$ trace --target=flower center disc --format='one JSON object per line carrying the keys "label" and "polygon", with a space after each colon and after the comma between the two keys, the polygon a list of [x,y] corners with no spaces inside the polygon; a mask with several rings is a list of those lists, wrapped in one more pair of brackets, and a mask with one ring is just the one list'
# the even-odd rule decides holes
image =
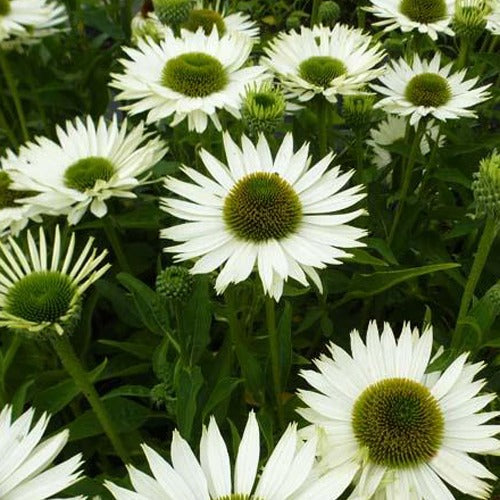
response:
{"label": "flower center disc", "polygon": [[414,22],[425,24],[436,22],[446,17],[447,11],[445,0],[402,0],[399,8],[400,12]]}
{"label": "flower center disc", "polygon": [[278,104],[278,99],[273,95],[269,93],[267,93],[261,92],[254,95],[253,98],[255,104],[263,109],[269,109],[273,107]]}
{"label": "flower center disc", "polygon": [[5,16],[10,13],[11,9],[10,0],[0,0],[0,16]]}
{"label": "flower center disc", "polygon": [[327,56],[313,56],[303,61],[298,68],[300,77],[312,84],[322,87],[326,87],[334,79],[346,73],[347,69],[345,65],[341,60]]}
{"label": "flower center disc", "polygon": [[281,239],[294,232],[300,222],[302,215],[302,209],[299,197],[288,182],[275,173],[257,172],[242,178],[233,188],[226,198],[223,210],[224,220],[230,230],[238,237],[244,240],[258,242],[270,239]]}
{"label": "flower center disc", "polygon": [[195,9],[190,12],[188,19],[183,23],[182,27],[190,31],[195,32],[201,27],[202,27],[206,35],[210,35],[215,25],[217,29],[219,36],[222,36],[226,30],[225,24],[222,16],[216,11],[208,9]]}
{"label": "flower center disc", "polygon": [[423,73],[413,77],[408,84],[405,91],[405,96],[408,101],[417,106],[434,107],[438,107],[447,103],[451,97],[451,93],[449,85],[445,78],[435,73]]}
{"label": "flower center disc", "polygon": [[8,208],[13,207],[20,207],[21,205],[15,203],[15,200],[22,197],[24,193],[19,191],[11,190],[9,186],[13,183],[6,171],[0,171],[0,209]]}
{"label": "flower center disc", "polygon": [[115,168],[108,159],[101,157],[88,157],[80,160],[67,168],[64,174],[64,183],[66,187],[75,189],[81,192],[94,188],[95,184],[98,180],[109,181],[115,173]]}
{"label": "flower center disc", "polygon": [[215,58],[205,53],[193,52],[183,54],[168,61],[163,70],[161,83],[165,86],[175,91],[190,97],[204,97],[223,89],[227,83],[227,77],[226,72],[222,64]]}
{"label": "flower center disc", "polygon": [[48,322],[54,322],[66,314],[70,306],[73,297],[75,293],[75,287],[69,277],[56,271],[38,271],[25,276],[14,284],[7,293],[6,298],[5,308],[8,313],[25,320],[37,323]]}
{"label": "flower center disc", "polygon": [[401,378],[384,379],[370,386],[359,396],[354,405],[352,425],[359,444],[367,448],[371,462],[389,467],[406,467],[429,461],[438,451],[442,441],[444,430],[444,419],[438,403],[426,387],[412,380]]}

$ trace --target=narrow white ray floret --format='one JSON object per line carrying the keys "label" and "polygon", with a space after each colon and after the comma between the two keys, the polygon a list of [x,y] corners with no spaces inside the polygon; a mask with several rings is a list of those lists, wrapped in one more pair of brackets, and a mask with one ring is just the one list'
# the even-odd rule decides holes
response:
{"label": "narrow white ray floret", "polygon": [[469,108],[473,107],[489,98],[488,86],[474,87],[478,81],[477,77],[465,81],[466,69],[452,74],[452,62],[441,68],[441,55],[437,53],[431,60],[421,60],[416,54],[411,65],[404,60],[394,61],[379,79],[381,85],[372,83],[371,88],[385,96],[375,105],[390,113],[409,117],[411,126],[417,123],[424,117],[433,117],[439,120],[443,121],[465,117],[476,117],[475,112]]}
{"label": "narrow white ray floret", "polygon": [[80,468],[82,464],[81,453],[57,465],[51,465],[54,460],[64,447],[68,440],[69,431],[65,430],[41,441],[49,423],[49,418],[48,414],[43,414],[38,421],[33,421],[34,413],[33,407],[16,419],[12,419],[12,406],[5,406],[0,413],[0,451],[2,458],[0,462],[0,499],[5,500],[43,500],[49,498],[67,488],[78,481],[81,477],[82,472]]}
{"label": "narrow white ray floret", "polygon": [[166,118],[171,118],[170,126],[174,127],[187,118],[189,129],[201,133],[205,131],[209,118],[220,131],[221,126],[218,114],[222,109],[240,119],[240,110],[245,87],[263,77],[265,69],[260,66],[246,66],[253,44],[252,40],[247,37],[231,34],[220,36],[217,29],[213,29],[210,35],[206,35],[201,27],[194,33],[183,29],[181,38],[176,38],[172,32],[167,33],[165,39],[159,43],[155,43],[152,39],[140,40],[136,48],[123,47],[125,52],[129,58],[120,60],[125,72],[114,74],[111,86],[121,91],[115,98],[132,102],[122,108],[134,115],[147,112],[147,123],[155,123]]}
{"label": "narrow white ray floret", "polygon": [[384,56],[381,46],[373,41],[372,37],[361,30],[337,23],[333,28],[323,27],[308,28],[302,27],[300,32],[294,31],[277,36],[265,50],[266,56],[261,61],[272,72],[277,74],[286,91],[301,101],[308,101],[317,95],[322,95],[330,102],[335,103],[339,95],[359,94],[367,84],[383,72],[383,68],[378,66]]}
{"label": "narrow white ray floret", "polygon": [[179,197],[161,199],[162,208],[170,214],[188,222],[161,230],[161,237],[182,243],[165,248],[175,254],[175,261],[197,260],[192,269],[193,274],[208,273],[222,267],[215,284],[218,293],[222,293],[230,283],[238,283],[247,279],[256,267],[258,271],[265,293],[279,300],[282,294],[284,282],[290,277],[307,287],[309,278],[322,290],[321,280],[316,270],[342,263],[341,259],[351,256],[345,249],[365,246],[359,241],[367,232],[347,224],[364,213],[363,209],[345,212],[364,198],[361,184],[344,189],[354,172],[341,173],[339,166],[329,168],[335,156],[329,154],[311,167],[307,143],[294,153],[292,134],[286,135],[274,159],[267,141],[262,134],[256,144],[243,135],[241,149],[226,132],[223,137],[227,166],[204,149],[199,154],[209,176],[188,167],[182,169],[192,182],[185,182],[169,176],[165,182],[166,188]]}
{"label": "narrow white ray floret", "polygon": [[356,330],[351,333],[351,355],[333,343],[329,345],[329,353],[315,360],[316,370],[304,370],[301,376],[316,390],[301,390],[299,396],[307,406],[298,411],[305,419],[323,428],[323,438],[318,450],[322,465],[327,468],[357,461],[359,469],[352,498],[375,498],[381,500],[401,499],[454,500],[446,482],[463,493],[478,498],[488,498],[492,486],[487,482],[497,478],[469,454],[500,454],[500,441],[495,437],[500,430],[500,426],[486,423],[500,414],[496,411],[480,412],[496,398],[496,394],[480,394],[487,381],[473,379],[484,367],[484,363],[467,362],[468,354],[462,354],[443,371],[429,372],[433,339],[432,328],[427,328],[422,334],[405,324],[397,341],[388,323],[379,334],[376,322],[369,325],[365,343]]}
{"label": "narrow white ray floret", "polygon": [[40,226],[38,237],[38,246],[29,229],[27,233],[27,251],[24,251],[16,240],[10,237],[7,242],[0,243],[0,325],[11,329],[41,334],[51,332],[61,335],[70,332],[79,318],[82,296],[88,287],[97,280],[109,269],[110,265],[102,263],[107,254],[106,249],[98,254],[97,249],[93,247],[93,238],[89,238],[86,244],[73,263],[76,240],[73,232],[64,255],[59,227],[56,227],[52,247],[48,248],[44,231]]}
{"label": "narrow white ray floret", "polygon": [[119,126],[116,115],[108,125],[102,116],[96,126],[90,116],[83,121],[78,118],[73,122],[68,121],[65,128],[56,127],[58,142],[39,136],[35,141],[22,146],[18,154],[8,150],[4,163],[9,166],[9,174],[13,181],[13,188],[34,192],[34,195],[23,199],[23,203],[56,214],[67,214],[69,224],[77,224],[88,209],[95,217],[103,217],[107,212],[106,201],[113,197],[128,198],[135,198],[134,189],[147,179],[150,170],[165,155],[167,148],[161,139],[147,132],[143,122],[128,132],[126,120]]}
{"label": "narrow white ray floret", "polygon": [[250,412],[233,466],[226,445],[214,418],[210,418],[209,428],[204,428],[200,444],[200,460],[196,457],[188,443],[175,430],[171,445],[171,465],[147,445],[142,445],[153,476],[148,475],[132,466],[127,467],[134,492],[107,481],[106,485],[117,500],[129,500],[133,498],[148,500],[155,500],[159,498],[192,500],[308,500],[315,498],[327,498],[324,492],[328,492],[328,499],[335,500],[344,490],[352,479],[356,468],[346,467],[319,477],[314,473],[316,442],[315,436],[304,442],[298,438],[296,424],[289,424],[258,476],[260,452],[259,429],[255,414]]}

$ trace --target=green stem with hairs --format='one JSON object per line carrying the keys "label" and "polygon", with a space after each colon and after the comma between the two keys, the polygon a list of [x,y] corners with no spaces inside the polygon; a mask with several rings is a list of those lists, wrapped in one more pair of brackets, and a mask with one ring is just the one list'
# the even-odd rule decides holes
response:
{"label": "green stem with hairs", "polygon": [[29,135],[26,123],[26,120],[17,88],[11,69],[4,51],[0,48],[0,66],[4,75],[6,82],[11,94],[14,104],[19,121],[21,129],[23,141],[25,142],[29,140]]}
{"label": "green stem with hairs", "polygon": [[406,202],[411,181],[414,166],[416,161],[417,153],[419,149],[422,137],[425,131],[425,123],[422,118],[415,133],[408,160],[405,167],[403,175],[403,180],[401,189],[399,202],[397,207],[396,212],[390,232],[388,240],[389,245],[392,243]]}
{"label": "green stem with hairs", "polygon": [[454,338],[458,338],[458,333],[461,327],[461,324],[468,312],[470,303],[473,297],[477,283],[480,277],[490,251],[492,245],[498,232],[498,224],[492,217],[488,217],[480,240],[478,246],[476,254],[464,290],[456,323]]}
{"label": "green stem with hairs", "polygon": [[319,150],[320,158],[323,158],[327,153],[328,144],[327,137],[327,129],[328,103],[325,99],[318,95],[317,100],[317,110],[318,132],[318,136]]}
{"label": "green stem with hairs", "polygon": [[465,37],[464,37],[460,39],[460,44],[458,58],[456,63],[458,71],[462,69],[466,66],[468,58],[469,48],[469,43]]}
{"label": "green stem with hairs", "polygon": [[85,396],[92,408],[105,433],[111,442],[117,454],[125,464],[128,462],[128,453],[117,431],[116,431],[112,420],[101,400],[85,369],[84,369],[71,344],[67,336],[63,334],[64,335],[51,337],[51,342],[63,366],[74,381],[77,387]]}
{"label": "green stem with hairs", "polygon": [[119,236],[117,232],[114,224],[110,216],[103,217],[103,228],[112,248],[116,258],[122,271],[132,274],[130,265],[126,256],[123,250],[121,238]]}
{"label": "green stem with hairs", "polygon": [[312,10],[311,17],[311,27],[312,27],[317,24],[318,24],[319,18],[319,9],[322,2],[322,0],[313,0]]}
{"label": "green stem with hairs", "polygon": [[269,341],[271,364],[273,383],[275,398],[276,401],[279,424],[283,429],[284,423],[284,417],[281,393],[282,394],[280,370],[280,361],[278,332],[276,326],[276,321],[275,302],[273,298],[266,294],[265,299],[266,323]]}

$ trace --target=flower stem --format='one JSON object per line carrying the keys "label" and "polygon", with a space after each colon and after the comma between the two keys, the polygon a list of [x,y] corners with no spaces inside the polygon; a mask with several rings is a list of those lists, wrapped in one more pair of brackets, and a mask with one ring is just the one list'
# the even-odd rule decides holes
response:
{"label": "flower stem", "polygon": [[25,142],[29,140],[29,135],[26,123],[26,121],[21,102],[11,69],[4,51],[0,48],[0,66],[4,75],[6,82],[11,94],[15,107],[21,128],[22,134],[23,139]]}
{"label": "flower stem", "polygon": [[318,24],[319,19],[319,8],[321,4],[322,0],[313,0],[312,10],[311,17],[311,27],[312,27],[317,24]]}
{"label": "flower stem", "polygon": [[474,258],[473,264],[468,277],[461,300],[459,312],[456,323],[455,333],[455,337],[458,337],[457,333],[458,333],[461,327],[461,323],[468,312],[470,303],[474,294],[475,289],[485,264],[492,245],[498,231],[498,224],[492,217],[488,217],[480,240],[478,246],[476,254]]}
{"label": "flower stem", "polygon": [[317,110],[318,132],[318,137],[320,158],[323,158],[327,153],[327,116],[328,110],[327,101],[320,96],[317,99]]}
{"label": "flower stem", "polygon": [[75,353],[73,347],[65,334],[51,337],[51,342],[62,364],[77,386],[85,396],[92,408],[104,431],[110,440],[117,454],[125,464],[128,462],[128,454],[122,441],[119,435],[115,429],[112,421],[89,377]]}
{"label": "flower stem", "polygon": [[464,68],[466,66],[468,57],[469,48],[469,44],[465,37],[463,37],[460,41],[460,45],[458,57],[457,62],[457,69],[460,70]]}
{"label": "flower stem", "polygon": [[5,378],[9,368],[22,342],[21,335],[17,334],[13,334],[11,342],[3,358],[1,366],[1,391],[2,397],[0,398],[4,404],[7,402],[7,392],[5,386]]}
{"label": "flower stem", "polygon": [[130,265],[126,256],[123,251],[122,244],[121,240],[117,232],[114,224],[110,216],[103,217],[103,228],[112,248],[116,258],[122,271],[132,274]]}
{"label": "flower stem", "polygon": [[397,227],[403,211],[408,194],[414,165],[415,165],[417,154],[425,128],[425,124],[423,120],[421,120],[415,133],[408,160],[404,172],[402,185],[398,204],[388,240],[389,246],[393,241]]}
{"label": "flower stem", "polygon": [[275,397],[276,401],[278,418],[280,426],[283,428],[284,424],[284,418],[281,394],[282,393],[280,376],[279,351],[279,342],[276,324],[275,302],[273,298],[268,295],[265,295],[266,322],[269,340],[271,363],[273,382]]}

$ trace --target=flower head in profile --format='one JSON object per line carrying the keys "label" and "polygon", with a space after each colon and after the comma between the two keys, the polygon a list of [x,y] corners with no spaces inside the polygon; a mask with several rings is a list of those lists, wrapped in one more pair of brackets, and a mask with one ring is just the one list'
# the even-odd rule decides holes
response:
{"label": "flower head in profile", "polygon": [[48,0],[0,0],[0,46],[8,46],[12,43],[32,43],[39,40],[43,37],[51,34],[67,20],[67,16],[64,6]]}
{"label": "flower head in profile", "polygon": [[109,482],[104,483],[117,500],[127,500],[133,498],[151,500],[160,498],[194,500],[310,500],[314,498],[327,498],[321,495],[328,491],[328,498],[334,500],[340,495],[353,477],[353,468],[346,468],[318,477],[314,473],[316,442],[314,437],[303,443],[298,437],[296,424],[290,424],[275,447],[257,479],[260,453],[259,430],[255,414],[250,412],[233,467],[226,445],[214,418],[211,418],[208,428],[204,428],[200,444],[200,460],[195,456],[188,443],[175,430],[171,445],[171,465],[156,452],[145,444],[143,448],[153,476],[148,475],[132,466],[128,467],[130,479],[135,493]]}
{"label": "flower head in profile", "polygon": [[265,293],[279,300],[282,294],[284,282],[290,277],[307,287],[307,276],[322,290],[321,280],[316,270],[331,264],[341,264],[340,259],[351,255],[343,249],[364,246],[358,240],[365,235],[365,231],[347,224],[364,213],[363,209],[344,211],[364,198],[360,184],[343,190],[354,172],[341,173],[339,166],[329,169],[334,156],[330,153],[310,168],[309,145],[305,144],[294,153],[292,135],[287,133],[274,159],[266,139],[262,134],[256,144],[243,135],[241,149],[234,142],[227,132],[223,137],[228,166],[203,149],[199,155],[210,176],[188,167],[181,169],[193,182],[185,182],[172,177],[166,178],[165,187],[179,197],[162,199],[162,206],[165,211],[188,222],[162,230],[161,237],[183,243],[168,247],[166,251],[175,253],[175,261],[197,259],[191,273],[208,273],[222,266],[215,285],[217,292],[222,293],[229,284],[244,281],[257,268]]}
{"label": "flower head in profile", "polygon": [[418,123],[422,117],[433,117],[442,121],[464,117],[472,117],[476,116],[470,108],[482,102],[488,98],[487,89],[489,85],[474,88],[479,78],[465,80],[466,69],[455,73],[451,72],[452,62],[441,68],[441,57],[438,52],[431,61],[421,60],[416,54],[411,65],[402,59],[394,62],[379,79],[382,85],[372,84],[372,88],[385,96],[375,105],[390,113],[408,117],[411,125]]}
{"label": "flower head in profile", "polygon": [[221,37],[215,28],[208,37],[200,27],[195,33],[183,30],[181,38],[176,38],[172,32],[167,33],[165,39],[158,44],[151,39],[139,41],[136,48],[123,48],[129,58],[120,60],[124,68],[124,74],[114,74],[111,85],[121,91],[116,99],[134,101],[122,108],[134,115],[147,111],[147,123],[154,123],[166,118],[172,117],[170,124],[173,128],[187,118],[189,129],[201,133],[207,128],[209,118],[220,131],[221,126],[218,114],[222,109],[239,119],[243,92],[247,85],[259,79],[264,72],[264,68],[260,66],[245,66],[251,51],[253,43],[249,38],[228,34]]}
{"label": "flower head in profile", "polygon": [[109,264],[101,264],[108,252],[103,250],[99,255],[93,245],[93,238],[89,238],[86,244],[73,263],[76,239],[73,232],[64,255],[59,228],[56,228],[53,242],[49,253],[44,230],[40,226],[38,246],[29,230],[27,234],[27,252],[24,252],[17,241],[10,237],[7,243],[0,243],[0,326],[33,334],[44,334],[54,333],[59,335],[71,333],[80,316],[82,296],[88,287],[102,276],[110,268]]}
{"label": "flower head in profile", "polygon": [[44,500],[60,492],[80,480],[82,460],[79,454],[55,466],[50,465],[68,441],[69,431],[64,430],[43,441],[41,440],[49,422],[49,417],[45,414],[37,421],[33,423],[34,409],[29,409],[17,419],[12,419],[12,406],[5,406],[0,413],[0,449],[2,456],[0,463],[0,497],[4,500],[24,500],[28,498],[39,500]]}
{"label": "flower head in profile", "polygon": [[371,5],[364,9],[372,13],[377,17],[382,18],[382,20],[373,24],[383,26],[385,31],[390,31],[398,29],[404,32],[416,31],[427,34],[431,39],[436,40],[439,33],[450,35],[454,35],[453,31],[450,27],[451,20],[454,12],[455,0],[370,0]]}
{"label": "flower head in profile", "polygon": [[88,209],[97,217],[103,217],[107,212],[106,201],[112,197],[135,198],[133,191],[145,178],[150,170],[164,155],[167,149],[159,138],[151,138],[151,134],[145,132],[143,123],[128,132],[126,120],[120,127],[115,116],[108,126],[102,116],[96,127],[90,116],[84,121],[77,118],[74,122],[67,121],[65,130],[61,127],[56,128],[58,142],[41,137],[21,147],[19,154],[8,152],[6,161],[9,165],[14,188],[34,192],[34,196],[23,199],[23,203],[61,214],[67,214],[69,223],[77,224]]}
{"label": "flower head in profile", "polygon": [[335,344],[329,346],[330,353],[314,361],[317,369],[304,371],[302,375],[315,390],[302,390],[299,395],[307,406],[298,411],[305,419],[322,427],[324,438],[319,453],[324,466],[336,467],[347,462],[357,461],[359,468],[353,498],[367,498],[394,499],[399,498],[454,499],[445,482],[463,493],[479,498],[487,498],[491,488],[487,481],[496,477],[468,454],[500,454],[500,441],[494,437],[500,430],[500,426],[486,424],[500,412],[480,412],[485,406],[496,398],[496,394],[480,394],[486,380],[473,380],[485,364],[467,362],[468,354],[462,354],[443,371],[428,372],[433,340],[432,330],[428,328],[422,334],[405,324],[398,341],[387,323],[380,335],[376,323],[369,325],[365,344],[356,330],[351,335],[351,355]]}
{"label": "flower head in profile", "polygon": [[358,94],[366,84],[382,73],[383,69],[376,67],[385,55],[378,44],[373,43],[372,38],[361,30],[337,23],[333,28],[321,27],[310,28],[302,27],[300,32],[295,31],[277,36],[265,50],[266,54],[262,61],[271,71],[277,74],[285,90],[301,101],[307,101],[318,95],[323,95],[329,102],[336,103],[338,95]]}

